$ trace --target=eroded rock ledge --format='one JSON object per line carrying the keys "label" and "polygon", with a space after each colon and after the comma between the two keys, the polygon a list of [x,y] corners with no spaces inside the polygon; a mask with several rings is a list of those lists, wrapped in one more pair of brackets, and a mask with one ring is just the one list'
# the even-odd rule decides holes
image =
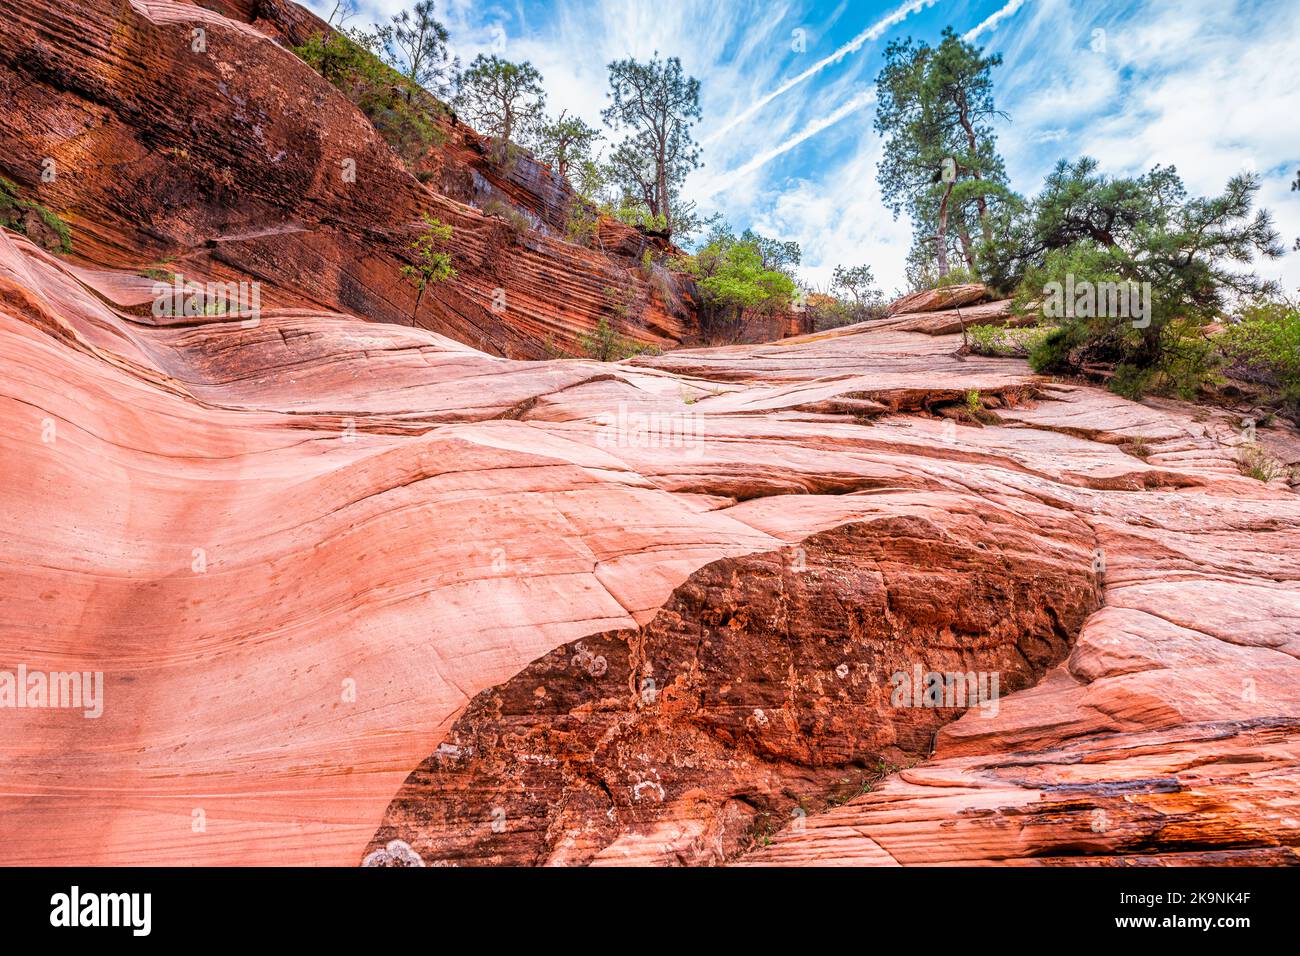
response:
{"label": "eroded rock ledge", "polygon": [[714,561],[691,576],[645,628],[602,633],[557,647],[507,682],[477,695],[436,752],[412,773],[389,808],[367,854],[400,840],[428,864],[718,863],[748,849],[794,817],[823,810],[863,791],[884,770],[928,756],[936,730],[966,707],[895,706],[893,674],[927,672],[995,675],[1003,694],[1024,688],[1065,656],[1069,642],[1100,601],[1089,528],[1076,520],[1041,528],[996,507],[938,524],[921,514],[848,523],[785,549]]}

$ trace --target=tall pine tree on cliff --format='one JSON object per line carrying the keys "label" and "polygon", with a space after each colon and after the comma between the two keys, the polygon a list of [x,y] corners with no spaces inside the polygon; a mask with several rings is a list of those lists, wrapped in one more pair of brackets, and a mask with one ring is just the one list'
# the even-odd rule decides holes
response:
{"label": "tall pine tree on cliff", "polygon": [[412,87],[423,87],[441,95],[447,92],[457,64],[450,58],[447,46],[449,35],[444,25],[436,19],[434,0],[419,0],[411,10],[403,10],[393,16],[389,25],[380,29],[379,35],[389,56],[388,62],[407,79],[409,85],[405,95],[410,102]]}
{"label": "tall pine tree on cliff", "polygon": [[991,121],[1002,114],[994,106],[991,72],[1001,61],[1000,55],[987,56],[947,28],[937,48],[910,39],[890,42],[885,54],[885,65],[877,79],[876,130],[888,139],[877,171],[883,198],[896,217],[905,210],[912,219],[917,232],[914,259],[935,262],[940,280],[950,272],[950,254],[959,254],[970,268],[975,266],[977,241],[993,241],[992,207],[1010,198],[1003,161],[997,152]]}
{"label": "tall pine tree on cliff", "polygon": [[499,162],[508,158],[511,144],[529,136],[544,116],[545,96],[541,84],[542,76],[530,62],[515,63],[496,56],[480,54],[461,76],[456,106],[466,120],[493,139],[497,149]]}
{"label": "tall pine tree on cliff", "polygon": [[531,143],[539,159],[550,164],[560,177],[568,178],[570,169],[591,161],[593,146],[601,137],[600,132],[586,124],[580,117],[563,111],[554,119],[546,119],[537,126]]}
{"label": "tall pine tree on cliff", "polygon": [[678,57],[660,60],[657,54],[646,64],[630,58],[609,63],[610,104],[601,114],[611,129],[626,131],[627,135],[611,154],[610,165],[616,183],[623,191],[625,199],[642,210],[647,225],[670,235],[684,225],[690,210],[678,200],[678,192],[688,173],[700,166],[699,151],[689,128],[701,117],[699,80],[685,75]]}

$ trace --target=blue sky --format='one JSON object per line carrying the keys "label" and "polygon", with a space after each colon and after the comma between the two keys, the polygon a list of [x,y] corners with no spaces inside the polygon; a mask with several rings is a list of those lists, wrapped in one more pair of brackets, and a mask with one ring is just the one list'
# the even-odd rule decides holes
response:
{"label": "blue sky", "polygon": [[[1216,193],[1235,172],[1251,168],[1263,176],[1261,203],[1272,210],[1288,247],[1300,233],[1300,192],[1289,191],[1300,164],[1300,19],[1291,0],[1134,0],[638,0],[438,0],[439,15],[451,32],[454,51],[465,64],[481,51],[532,62],[544,76],[550,110],[576,112],[598,127],[607,87],[605,64],[624,56],[676,55],[702,85],[703,121],[696,127],[705,163],[687,182],[686,194],[708,212],[721,211],[735,226],[802,243],[804,277],[823,286],[835,265],[868,263],[887,293],[901,287],[911,228],[905,218],[895,222],[881,202],[874,175],[882,144],[873,129],[873,86],[888,40],[909,35],[934,42],[947,24],[1005,60],[994,73],[998,106],[1010,115],[996,127],[1013,188],[1032,195],[1057,159],[1093,154],[1107,173],[1138,173],[1157,163],[1176,165],[1192,193]],[[1300,252],[1260,266],[1260,272],[1300,288]],[[356,25],[384,17],[408,4],[397,0],[364,0]],[[333,0],[308,4],[326,16]]]}

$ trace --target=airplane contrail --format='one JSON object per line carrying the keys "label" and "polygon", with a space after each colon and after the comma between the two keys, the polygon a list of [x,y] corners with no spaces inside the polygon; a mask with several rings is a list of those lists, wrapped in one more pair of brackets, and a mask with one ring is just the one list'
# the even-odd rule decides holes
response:
{"label": "airplane contrail", "polygon": [[934,5],[939,0],[909,0],[829,55],[816,63],[802,73],[761,97],[740,113],[728,120],[720,127],[703,139],[704,143],[711,142],[754,114],[776,98],[815,75],[828,66],[861,49],[866,43],[876,40],[888,29],[914,13]]}
{"label": "airplane contrail", "polygon": [[729,188],[746,175],[760,168],[779,156],[793,149],[802,143],[839,122],[854,112],[876,101],[876,91],[874,86],[847,102],[830,114],[814,121],[788,139],[769,150],[755,157],[737,169],[728,171],[716,187],[708,191],[705,195],[712,196]]}
{"label": "airplane contrail", "polygon": [[968,42],[972,42],[983,33],[994,28],[1004,19],[1013,15],[1023,6],[1026,0],[1011,0],[1006,5],[991,15],[975,27],[964,34],[962,39]]}
{"label": "airplane contrail", "polygon": [[[718,185],[704,193],[709,197],[725,191],[744,177],[876,100],[876,90],[874,86],[847,102],[828,116],[817,119],[785,141],[752,159],[737,169],[729,171],[717,181]],[[745,118],[790,88],[837,59],[860,48],[866,41],[877,37],[886,29],[917,10],[932,5],[938,0],[913,0],[913,2],[899,8],[830,56],[816,64],[807,71],[754,103],[747,111],[734,118],[709,138],[713,138]],[[1010,0],[1007,4],[964,35],[963,39],[970,42],[1019,10],[1028,0]]]}

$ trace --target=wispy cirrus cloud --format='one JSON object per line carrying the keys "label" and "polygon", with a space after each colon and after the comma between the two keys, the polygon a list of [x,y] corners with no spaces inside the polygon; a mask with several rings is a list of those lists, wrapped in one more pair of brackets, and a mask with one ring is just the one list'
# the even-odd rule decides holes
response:
{"label": "wispy cirrus cloud", "polygon": [[703,187],[701,198],[711,198],[726,189],[738,187],[746,177],[851,115],[873,104],[877,98],[873,87],[858,94],[828,115],[818,118],[778,145],[756,156],[738,168],[726,171],[712,183]]}
{"label": "wispy cirrus cloud", "polygon": [[751,118],[779,97],[812,78],[830,66],[839,63],[846,57],[861,50],[866,44],[880,38],[887,30],[896,25],[913,13],[934,5],[939,0],[910,0],[873,24],[844,45],[770,92],[758,98],[742,111],[726,121],[705,138],[704,143],[714,141],[741,123]]}

